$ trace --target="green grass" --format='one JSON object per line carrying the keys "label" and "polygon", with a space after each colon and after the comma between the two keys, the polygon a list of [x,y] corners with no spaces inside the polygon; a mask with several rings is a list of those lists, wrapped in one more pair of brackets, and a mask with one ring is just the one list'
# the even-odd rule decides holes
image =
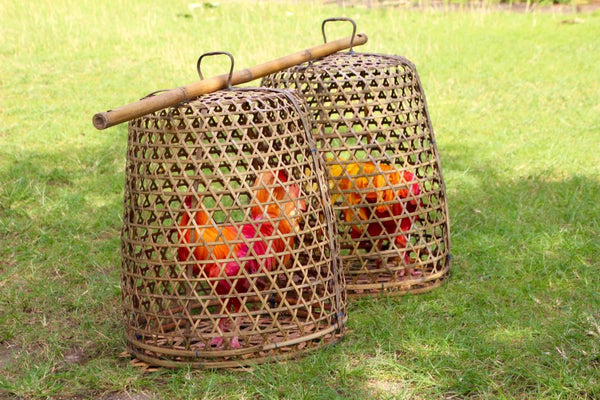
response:
{"label": "green grass", "polygon": [[[572,15],[545,13],[514,14],[476,11],[448,12],[369,9],[340,9],[334,6],[220,2],[220,7],[189,10],[187,1],[54,1],[0,2],[0,398],[127,398],[195,398],[390,399],[394,398],[583,399],[600,398],[600,225],[600,159],[598,143],[600,139],[600,13]],[[416,64],[427,95],[448,192],[454,257],[451,277],[445,285],[423,296],[365,299],[350,304],[350,332],[341,344],[291,362],[259,366],[245,372],[169,370],[146,373],[119,356],[125,345],[120,320],[120,237],[127,128],[124,124],[100,132],[91,127],[92,114],[131,102],[154,90],[185,85],[196,80],[195,61],[204,51],[225,50],[234,53],[239,70],[319,44],[322,19],[342,15],[352,17],[371,40],[358,50],[405,55]],[[202,68],[207,77],[226,71],[227,62],[215,57]],[[347,26],[333,24],[329,37],[347,36]],[[583,19],[584,23],[564,24],[562,20]]]}

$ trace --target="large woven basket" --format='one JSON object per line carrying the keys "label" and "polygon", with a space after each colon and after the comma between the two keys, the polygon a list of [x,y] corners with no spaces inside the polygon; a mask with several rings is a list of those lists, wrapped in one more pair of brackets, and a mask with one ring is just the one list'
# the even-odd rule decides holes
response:
{"label": "large woven basket", "polygon": [[377,54],[355,53],[351,48],[349,52],[338,53],[264,77],[262,86],[295,89],[303,95],[310,107],[314,133],[319,150],[326,164],[337,223],[343,265],[349,294],[358,295],[390,290],[399,293],[427,291],[440,285],[449,273],[450,261],[449,223],[445,189],[438,152],[423,90],[415,66],[404,57]]}
{"label": "large woven basket", "polygon": [[202,96],[195,100],[130,121],[127,157],[124,223],[122,233],[122,293],[123,315],[128,351],[138,359],[154,365],[170,367],[222,368],[286,358],[335,342],[343,335],[346,316],[343,276],[337,266],[338,254],[333,228],[333,216],[321,162],[316,153],[303,99],[291,91],[261,88],[234,88]]}

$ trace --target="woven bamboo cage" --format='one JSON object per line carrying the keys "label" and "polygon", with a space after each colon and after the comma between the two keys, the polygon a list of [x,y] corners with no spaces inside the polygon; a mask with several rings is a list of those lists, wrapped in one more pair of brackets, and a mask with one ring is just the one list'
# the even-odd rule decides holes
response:
{"label": "woven bamboo cage", "polygon": [[338,259],[332,213],[322,162],[316,153],[304,100],[292,91],[262,88],[229,88],[135,119],[129,123],[122,251],[122,288],[123,320],[128,351],[136,358],[149,364],[168,367],[225,368],[288,358],[337,341],[343,336],[346,317],[344,282]]}
{"label": "woven bamboo cage", "polygon": [[[337,223],[340,251],[349,295],[357,295],[393,290],[396,294],[425,292],[439,286],[449,274],[450,262],[449,222],[444,180],[424,92],[414,65],[404,57],[389,55],[358,53],[350,52],[337,53],[278,72],[263,78],[262,85],[267,87],[292,88],[302,93],[310,108],[317,146],[325,161]],[[344,18],[324,20],[322,27],[325,42],[325,23],[334,20],[349,20]]]}

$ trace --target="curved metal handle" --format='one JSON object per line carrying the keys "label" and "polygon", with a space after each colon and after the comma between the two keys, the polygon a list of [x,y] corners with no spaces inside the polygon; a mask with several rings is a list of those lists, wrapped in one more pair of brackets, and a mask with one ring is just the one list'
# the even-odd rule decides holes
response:
{"label": "curved metal handle", "polygon": [[351,23],[353,27],[353,29],[350,43],[349,52],[352,53],[353,51],[353,47],[354,39],[356,35],[356,31],[357,27],[355,21],[350,18],[344,17],[339,17],[335,18],[331,18],[325,19],[322,23],[322,28],[321,26],[324,43],[327,43],[327,40],[325,32],[325,25],[327,22],[340,21],[346,21]]}
{"label": "curved metal handle", "polygon": [[232,87],[231,81],[232,83],[232,78],[234,66],[234,59],[232,55],[230,53],[222,51],[216,51],[214,52],[210,52],[202,54],[199,58],[197,62],[197,69],[199,76],[201,80],[204,80],[204,78],[201,71],[201,62],[203,58],[207,56],[220,55],[227,55],[231,61],[231,65],[228,78],[228,88]]}
{"label": "curved metal handle", "polygon": [[170,89],[159,89],[161,90],[157,90],[150,93],[139,99],[141,100],[154,96],[159,93],[168,91]]}

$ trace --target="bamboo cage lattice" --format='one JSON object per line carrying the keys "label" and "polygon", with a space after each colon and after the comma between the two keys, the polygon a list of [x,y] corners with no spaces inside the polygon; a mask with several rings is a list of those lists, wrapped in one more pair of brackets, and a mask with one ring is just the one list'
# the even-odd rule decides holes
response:
{"label": "bamboo cage lattice", "polygon": [[128,350],[135,358],[153,365],[172,367],[189,365],[195,368],[233,367],[291,357],[337,341],[343,336],[346,317],[344,283],[334,236],[333,215],[323,173],[324,166],[316,154],[304,100],[292,91],[261,88],[229,88],[135,119],[129,123],[122,243],[122,288],[123,320]]}
{"label": "bamboo cage lattice", "polygon": [[[393,290],[396,294],[425,292],[439,286],[450,272],[450,248],[449,225],[446,195],[439,157],[423,89],[414,65],[404,57],[378,54],[356,53],[351,48],[349,52],[337,53],[263,77],[262,86],[295,89],[303,95],[310,108],[314,134],[319,151],[325,161],[337,225],[337,231],[348,295],[360,295]],[[322,28],[325,41],[325,22],[345,19],[324,20]]]}

